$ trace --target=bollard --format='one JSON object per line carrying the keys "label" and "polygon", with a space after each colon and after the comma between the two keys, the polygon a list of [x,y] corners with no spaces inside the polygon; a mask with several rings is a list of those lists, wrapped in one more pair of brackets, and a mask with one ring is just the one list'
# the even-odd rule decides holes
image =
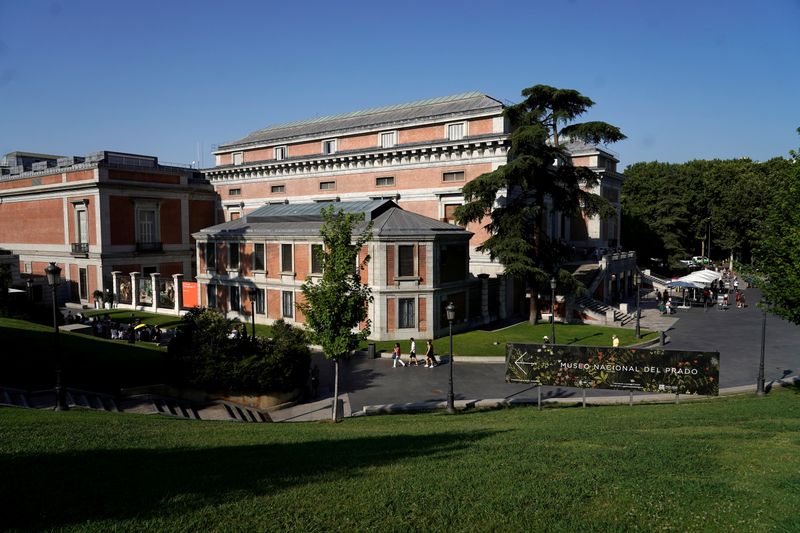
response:
{"label": "bollard", "polygon": [[660,346],[664,346],[665,344],[665,338],[666,336],[664,331],[661,331],[659,332],[660,336],[660,340],[659,344]]}
{"label": "bollard", "polygon": [[541,384],[538,388],[538,395],[537,393],[538,399],[538,410],[541,411],[542,409],[542,403],[541,405],[542,399],[542,389]]}
{"label": "bollard", "polygon": [[586,388],[582,388],[582,407],[585,408],[586,408]]}

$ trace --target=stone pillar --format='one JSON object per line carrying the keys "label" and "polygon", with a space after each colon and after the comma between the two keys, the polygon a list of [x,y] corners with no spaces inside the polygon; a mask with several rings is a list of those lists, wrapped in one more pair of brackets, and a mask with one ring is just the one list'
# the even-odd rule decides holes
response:
{"label": "stone pillar", "polygon": [[152,297],[151,308],[151,312],[158,314],[158,308],[159,310],[160,289],[159,285],[160,277],[160,273],[150,273],[151,281]]}
{"label": "stone pillar", "polygon": [[182,290],[183,274],[173,274],[174,305],[174,311],[179,315],[183,305]]}
{"label": "stone pillar", "polygon": [[112,288],[113,294],[114,300],[113,298],[114,303],[118,306],[120,301],[119,298],[119,276],[123,273],[120,271],[112,271]]}
{"label": "stone pillar", "polygon": [[139,296],[140,282],[139,278],[140,274],[139,272],[130,272],[131,282],[131,304],[135,310],[139,305]]}

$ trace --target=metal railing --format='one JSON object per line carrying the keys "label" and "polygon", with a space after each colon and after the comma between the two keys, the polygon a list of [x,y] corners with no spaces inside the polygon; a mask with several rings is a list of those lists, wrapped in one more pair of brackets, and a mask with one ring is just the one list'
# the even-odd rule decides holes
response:
{"label": "metal railing", "polygon": [[71,243],[71,254],[88,254],[89,250],[89,243]]}

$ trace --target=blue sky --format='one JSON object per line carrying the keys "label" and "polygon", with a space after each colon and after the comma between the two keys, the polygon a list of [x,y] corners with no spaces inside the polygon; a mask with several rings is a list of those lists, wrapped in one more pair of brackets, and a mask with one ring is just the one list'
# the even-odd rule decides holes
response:
{"label": "blue sky", "polygon": [[157,155],[164,162],[188,163],[200,158],[209,167],[211,146],[235,139],[266,125],[475,90],[515,103],[522,88],[541,83],[579,90],[597,103],[584,119],[605,120],[620,127],[630,139],[612,146],[624,165],[640,161],[680,162],[697,158],[751,157],[762,161],[800,146],[798,100],[800,92],[800,0],[740,1],[617,1],[559,0],[516,2],[439,1],[239,2],[0,0],[0,153],[18,150],[74,155],[105,149]]}

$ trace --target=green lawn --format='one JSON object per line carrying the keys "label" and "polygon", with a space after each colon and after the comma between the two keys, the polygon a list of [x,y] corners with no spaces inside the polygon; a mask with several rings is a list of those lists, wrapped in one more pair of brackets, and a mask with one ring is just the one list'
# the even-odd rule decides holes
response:
{"label": "green lawn", "polygon": [[800,399],[796,390],[780,390],[764,398],[738,397],[680,404],[548,409],[520,408],[449,415],[444,413],[354,418],[341,423],[251,424],[173,420],[163,417],[73,410],[61,413],[0,407],[0,470],[6,483],[0,529],[56,529],[90,531],[536,531],[797,531],[796,513],[800,482]]}
{"label": "green lawn", "polygon": [[[551,336],[550,323],[544,323],[533,326],[526,322],[522,322],[509,327],[494,331],[478,330],[453,335],[453,347],[454,355],[463,356],[505,356],[505,342],[532,343],[541,343],[544,335]],[[636,343],[634,330],[581,324],[559,324],[555,325],[557,344],[565,344],[602,346],[611,346],[613,333],[619,337],[622,346]],[[433,341],[435,353],[440,355],[449,353],[449,337],[443,337]],[[377,350],[388,352],[392,351],[395,341],[375,342]],[[659,333],[642,330],[642,342],[656,338]],[[425,354],[425,341],[417,339],[417,354]],[[400,343],[404,354],[408,352],[410,342],[406,339]],[[362,343],[362,349],[366,349],[366,343]]]}

